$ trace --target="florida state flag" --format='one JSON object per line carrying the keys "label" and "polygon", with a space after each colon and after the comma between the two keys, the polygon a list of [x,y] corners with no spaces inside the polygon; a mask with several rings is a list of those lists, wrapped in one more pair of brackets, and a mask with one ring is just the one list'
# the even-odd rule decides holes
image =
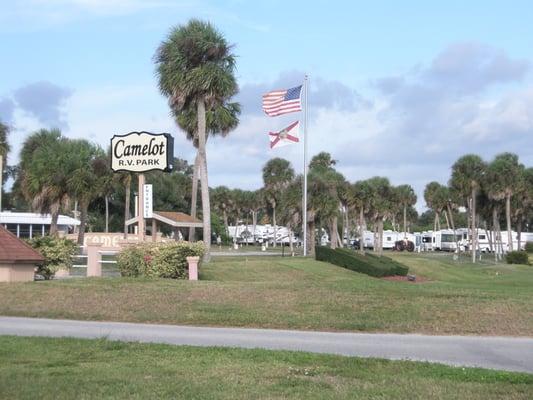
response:
{"label": "florida state flag", "polygon": [[290,144],[299,143],[299,121],[296,121],[287,127],[278,132],[269,132],[270,144],[270,148],[285,146]]}

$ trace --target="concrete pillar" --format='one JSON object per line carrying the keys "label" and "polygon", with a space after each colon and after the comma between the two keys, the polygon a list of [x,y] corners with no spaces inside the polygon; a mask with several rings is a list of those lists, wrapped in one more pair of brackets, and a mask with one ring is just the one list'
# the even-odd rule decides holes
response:
{"label": "concrete pillar", "polygon": [[157,222],[155,218],[152,218],[152,242],[156,242],[157,240]]}
{"label": "concrete pillar", "polygon": [[100,249],[103,245],[100,243],[87,243],[87,277],[102,277],[102,269]]}
{"label": "concrete pillar", "polygon": [[189,280],[198,280],[198,265],[200,257],[196,256],[189,256],[191,257],[186,257],[188,264]]}

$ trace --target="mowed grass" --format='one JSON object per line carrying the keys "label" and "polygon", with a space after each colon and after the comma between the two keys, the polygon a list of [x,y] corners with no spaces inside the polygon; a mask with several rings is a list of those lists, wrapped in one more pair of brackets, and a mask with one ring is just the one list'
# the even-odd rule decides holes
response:
{"label": "mowed grass", "polygon": [[122,399],[168,398],[191,399],[437,399],[531,399],[533,395],[533,375],[466,368],[454,368],[436,364],[370,359],[363,359],[295,352],[191,347],[117,342],[102,340],[0,337],[0,398],[13,399],[102,399],[107,398]]}
{"label": "mowed grass", "polygon": [[409,266],[412,272],[430,280],[420,283],[394,282],[373,278],[326,263],[295,257],[220,257],[201,267],[201,280],[197,282],[166,280],[111,278],[76,279],[15,284],[0,284],[0,315],[96,320],[108,320],[152,323],[321,330],[410,333],[533,336],[533,267],[516,265],[474,265],[455,262],[450,255],[389,254]]}

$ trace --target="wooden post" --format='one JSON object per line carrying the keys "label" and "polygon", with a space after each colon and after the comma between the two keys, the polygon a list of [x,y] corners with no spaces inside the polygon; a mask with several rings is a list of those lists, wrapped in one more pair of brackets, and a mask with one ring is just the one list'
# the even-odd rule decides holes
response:
{"label": "wooden post", "polygon": [[144,242],[145,238],[145,230],[144,207],[144,191],[145,177],[142,173],[138,175],[138,238],[140,243]]}

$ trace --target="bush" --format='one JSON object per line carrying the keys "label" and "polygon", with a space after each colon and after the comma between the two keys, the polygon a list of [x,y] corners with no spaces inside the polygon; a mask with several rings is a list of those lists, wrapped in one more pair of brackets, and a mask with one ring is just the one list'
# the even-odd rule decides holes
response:
{"label": "bush", "polygon": [[525,249],[527,253],[533,253],[533,242],[526,242]]}
{"label": "bush", "polygon": [[37,265],[38,268],[37,273],[41,275],[46,279],[50,279],[59,269],[70,269],[72,266],[72,258],[76,251],[76,243],[66,238],[60,238],[52,236],[44,236],[42,237],[35,237],[27,241],[30,245],[40,253],[46,260],[42,263]]}
{"label": "bush", "polygon": [[506,260],[508,264],[520,264],[529,265],[528,255],[526,252],[522,251],[510,251],[512,252],[508,252],[506,256]]}
{"label": "bush", "polygon": [[408,271],[407,267],[387,257],[378,257],[368,254],[364,256],[347,249],[340,248],[335,250],[325,247],[320,246],[315,249],[316,260],[325,261],[354,271],[359,272],[375,277],[381,277],[395,275],[407,275]]}
{"label": "bush", "polygon": [[185,242],[171,242],[169,243],[146,243],[132,246],[126,248],[120,252],[117,258],[117,264],[122,276],[135,277],[141,276],[180,279],[186,279],[188,276],[188,264],[185,257],[192,256],[203,256],[205,249],[202,242],[193,243]]}

